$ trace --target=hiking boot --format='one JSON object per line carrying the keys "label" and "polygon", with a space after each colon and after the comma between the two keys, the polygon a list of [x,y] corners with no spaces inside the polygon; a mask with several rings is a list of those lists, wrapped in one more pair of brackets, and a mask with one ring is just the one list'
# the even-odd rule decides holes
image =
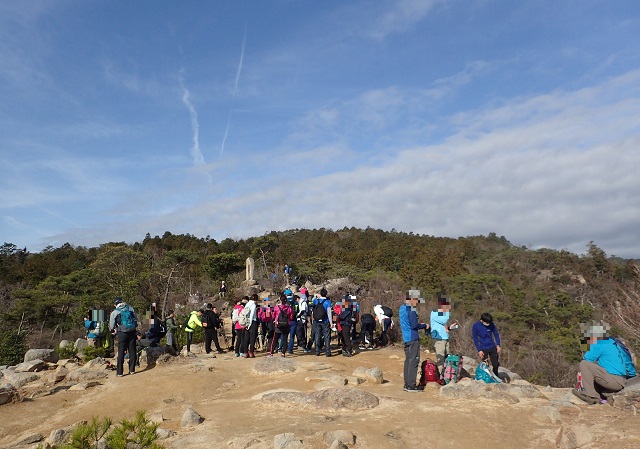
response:
{"label": "hiking boot", "polygon": [[359,345],[358,349],[359,348],[360,350],[364,350],[367,348],[363,345]]}
{"label": "hiking boot", "polygon": [[317,351],[315,355],[318,356],[322,355],[318,352]]}
{"label": "hiking boot", "polygon": [[580,399],[590,405],[594,405],[598,403],[600,401],[597,399],[589,396],[582,391],[575,389],[575,388],[571,390],[572,394]]}
{"label": "hiking boot", "polygon": [[244,356],[244,358],[250,358],[250,357],[249,353],[245,353]]}
{"label": "hiking boot", "polygon": [[284,357],[282,358],[286,357],[286,355],[283,351],[283,353],[281,353],[281,357]]}
{"label": "hiking boot", "polygon": [[253,352],[250,352],[249,354],[249,358],[255,358],[255,356]]}
{"label": "hiking boot", "polygon": [[223,350],[218,350],[217,353],[219,354],[223,354],[226,352]]}
{"label": "hiking boot", "polygon": [[123,374],[117,374],[116,377],[123,377]]}
{"label": "hiking boot", "polygon": [[326,356],[326,357],[330,357],[333,355],[331,353],[327,353]]}
{"label": "hiking boot", "polygon": [[407,385],[404,390],[404,391],[411,392],[420,392],[424,390],[422,389],[421,389],[417,386],[414,385],[414,386]]}

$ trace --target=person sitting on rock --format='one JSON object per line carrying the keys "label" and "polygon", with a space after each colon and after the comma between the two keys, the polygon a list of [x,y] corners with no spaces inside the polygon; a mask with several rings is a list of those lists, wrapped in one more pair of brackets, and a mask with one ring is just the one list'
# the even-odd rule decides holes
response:
{"label": "person sitting on rock", "polygon": [[620,391],[626,386],[627,380],[636,376],[636,371],[627,348],[618,340],[607,336],[608,325],[604,323],[589,326],[584,328],[583,335],[587,339],[588,349],[580,363],[580,371],[582,379],[580,388],[573,389],[572,394],[589,404],[597,404],[604,400],[604,394]]}

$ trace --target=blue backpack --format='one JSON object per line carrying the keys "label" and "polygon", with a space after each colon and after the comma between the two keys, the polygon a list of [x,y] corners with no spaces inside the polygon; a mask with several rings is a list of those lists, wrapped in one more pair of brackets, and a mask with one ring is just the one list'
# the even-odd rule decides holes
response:
{"label": "blue backpack", "polygon": [[489,384],[494,383],[502,383],[502,380],[496,377],[489,367],[486,363],[482,362],[476,367],[475,374],[475,379]]}
{"label": "blue backpack", "polygon": [[119,323],[122,331],[127,332],[132,331],[136,329],[137,325],[135,314],[130,307],[126,307],[126,308],[120,311],[119,318]]}
{"label": "blue backpack", "polygon": [[631,378],[636,376],[636,370],[633,364],[631,354],[628,348],[618,339],[614,337],[610,337],[618,351],[622,362],[625,367],[626,373],[626,378]]}

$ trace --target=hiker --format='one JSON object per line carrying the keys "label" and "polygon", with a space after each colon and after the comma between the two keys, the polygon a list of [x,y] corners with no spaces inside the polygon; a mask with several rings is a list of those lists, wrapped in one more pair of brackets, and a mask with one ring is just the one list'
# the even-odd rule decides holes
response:
{"label": "hiker", "polygon": [[339,321],[341,328],[343,342],[342,347],[342,356],[349,357],[353,356],[351,333],[352,326],[355,326],[355,319],[356,309],[355,304],[352,303],[351,296],[347,294],[342,305],[341,311],[339,315]]}
{"label": "hiker", "polygon": [[245,358],[254,358],[255,344],[258,332],[258,326],[257,307],[256,302],[259,298],[257,294],[253,294],[250,298],[245,306],[245,309],[244,313],[248,315],[248,326],[245,327],[244,332],[244,343],[242,352],[243,352]]}
{"label": "hiker", "polygon": [[358,334],[357,333],[357,325],[360,320],[360,314],[361,312],[360,305],[356,300],[355,302],[356,297],[354,295],[352,298],[352,304],[354,307],[353,322],[351,332],[351,337],[353,341],[357,341]]}
{"label": "hiker", "polygon": [[404,391],[411,392],[423,391],[424,387],[416,385],[418,368],[420,363],[420,351],[419,330],[428,328],[428,324],[419,322],[418,315],[416,309],[419,297],[411,298],[408,294],[405,300],[405,304],[400,307],[399,314],[399,319],[404,345],[405,358],[404,367]]}
{"label": "hiker", "polygon": [[171,347],[172,347],[174,351],[178,351],[177,345],[177,341],[175,332],[179,328],[175,321],[175,314],[174,310],[169,310],[168,316],[166,319],[165,324],[167,333],[166,334],[166,344]]}
{"label": "hiker", "polygon": [[298,347],[303,349],[305,353],[310,351],[307,348],[307,331],[308,309],[308,302],[306,294],[306,289],[302,288],[301,291],[301,295],[297,296],[298,306],[298,310],[296,314],[297,326],[296,336],[297,340]]}
{"label": "hiker", "polygon": [[235,345],[235,357],[244,357],[243,349],[244,327],[239,321],[240,315],[244,309],[244,307],[248,302],[248,296],[244,296],[242,299],[237,302],[232,312],[232,326],[235,331],[236,340]]}
{"label": "hiker", "polygon": [[501,351],[500,340],[500,336],[497,328],[493,322],[492,314],[486,312],[481,315],[480,320],[473,324],[472,329],[472,334],[473,340],[481,360],[486,363],[490,360],[493,368],[493,373],[498,377],[499,359],[499,355]]}
{"label": "hiker", "polygon": [[[342,333],[342,326],[339,318],[343,308],[343,304],[346,300],[345,294],[337,297],[341,299],[333,305],[332,314],[332,331],[336,332],[337,342],[341,348],[344,344]],[[338,291],[342,290],[339,287]]]}
{"label": "hiker", "polygon": [[137,339],[136,335],[137,321],[135,310],[132,306],[126,304],[122,298],[116,297],[114,301],[115,310],[111,312],[109,322],[109,329],[116,334],[118,344],[117,367],[117,377],[123,377],[123,369],[125,354],[126,350],[129,354],[129,374],[135,374],[136,358],[136,343]]}
{"label": "hiker", "polygon": [[235,347],[236,337],[237,339],[235,324],[237,320],[237,317],[234,321],[234,313],[236,313],[236,308],[240,305],[241,305],[242,298],[240,298],[236,300],[234,308],[231,311],[230,315],[232,323],[231,328],[232,337],[231,342],[231,347],[228,349],[234,349]]}
{"label": "hiker", "polygon": [[289,323],[289,337],[287,351],[289,354],[293,354],[293,350],[296,342],[295,341],[297,333],[297,324],[298,303],[299,295],[294,295],[289,289],[290,295],[287,296],[287,304],[291,309],[293,314],[292,318]]}
{"label": "hiker", "polygon": [[200,309],[197,311],[192,311],[189,316],[185,323],[184,328],[187,338],[187,354],[191,353],[190,348],[194,331],[198,327],[203,327],[203,325],[200,318],[204,315],[204,309]]}
{"label": "hiker", "polygon": [[88,345],[92,347],[99,347],[102,345],[102,341],[100,333],[100,323],[91,319],[91,310],[84,318],[84,325],[87,330],[87,336]]}
{"label": "hiker", "polygon": [[220,298],[224,298],[226,294],[227,290],[227,286],[224,280],[223,280],[219,289]]}
{"label": "hiker", "polygon": [[266,345],[263,346],[264,350],[271,347],[274,336],[275,331],[274,324],[274,310],[270,304],[271,300],[267,297],[263,299],[263,304],[260,308],[258,312],[258,317],[260,321],[261,331],[265,338]]}
{"label": "hiker", "polygon": [[436,364],[442,376],[444,373],[444,363],[449,352],[449,331],[457,326],[457,320],[448,325],[450,317],[450,310],[451,306],[449,301],[446,297],[442,296],[438,298],[438,304],[437,308],[431,312],[430,321],[431,337],[435,340]]}
{"label": "hiker", "polygon": [[377,346],[387,346],[389,342],[387,332],[392,324],[391,316],[385,313],[388,308],[379,303],[374,306],[374,313],[378,322],[382,325],[381,334],[378,339]]}
{"label": "hiker", "polygon": [[[213,342],[218,353],[223,353],[217,337],[217,331],[220,326],[220,320],[218,315],[213,311],[215,310],[212,304],[208,303],[206,306],[202,319],[202,323],[205,335],[205,353],[209,355],[212,351],[211,344]],[[215,355],[211,356],[215,358]]]}
{"label": "hiker", "polygon": [[376,318],[370,313],[364,313],[361,318],[361,327],[360,344],[359,349],[363,350],[366,349],[373,349],[373,338],[376,326]]}
{"label": "hiker", "polygon": [[287,341],[290,329],[289,323],[294,319],[294,312],[288,304],[286,295],[284,293],[280,295],[280,300],[278,305],[276,305],[274,312],[275,336],[270,347],[269,357],[273,355],[276,338],[280,343],[281,356],[285,358],[287,349]]}
{"label": "hiker", "polygon": [[331,338],[332,308],[331,301],[327,296],[327,290],[322,288],[318,297],[313,300],[312,315],[313,323],[312,323],[315,340],[315,352],[316,356],[320,356],[320,351],[323,346],[321,342],[323,340],[327,358],[331,356],[330,340]]}
{"label": "hiker", "polygon": [[636,376],[636,370],[633,364],[629,351],[624,344],[617,339],[607,336],[608,327],[605,323],[591,325],[582,332],[587,340],[588,349],[580,363],[581,386],[572,390],[573,394],[590,405],[606,402],[606,393],[618,392],[624,388],[628,380]]}

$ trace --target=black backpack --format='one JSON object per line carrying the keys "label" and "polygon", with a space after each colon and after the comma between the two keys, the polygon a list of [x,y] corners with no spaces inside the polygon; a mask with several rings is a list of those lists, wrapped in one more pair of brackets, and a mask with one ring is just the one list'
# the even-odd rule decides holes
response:
{"label": "black backpack", "polygon": [[276,325],[279,329],[281,329],[286,328],[289,324],[289,320],[287,308],[281,307],[280,308],[280,312],[278,315],[278,319]]}
{"label": "black backpack", "polygon": [[328,298],[321,298],[323,299],[319,299],[317,304],[315,304],[312,312],[313,318],[313,320],[317,321],[321,321],[327,319],[327,315],[326,308],[324,304],[327,299]]}
{"label": "black backpack", "polygon": [[381,307],[383,311],[385,316],[389,318],[393,317],[393,310],[387,306],[382,305]]}
{"label": "black backpack", "polygon": [[188,324],[190,320],[190,313],[186,318],[183,324],[182,328],[185,329],[192,329]]}

